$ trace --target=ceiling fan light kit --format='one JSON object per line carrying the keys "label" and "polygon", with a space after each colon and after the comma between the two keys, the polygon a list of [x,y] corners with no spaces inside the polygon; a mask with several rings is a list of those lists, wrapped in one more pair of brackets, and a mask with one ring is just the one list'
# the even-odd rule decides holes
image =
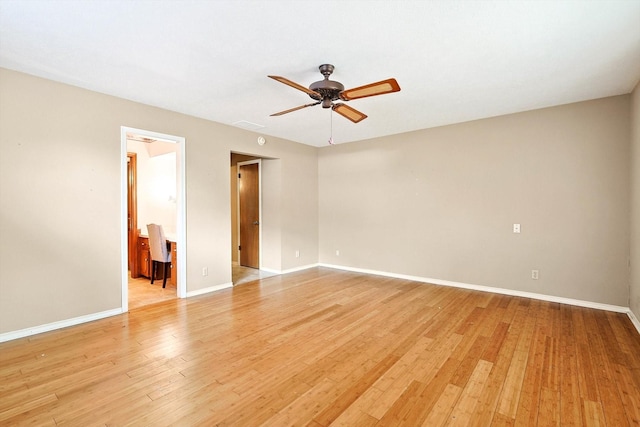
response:
{"label": "ceiling fan light kit", "polygon": [[283,77],[270,75],[268,77],[306,93],[317,102],[299,106],[272,114],[270,116],[278,116],[302,109],[304,108],[321,104],[323,108],[329,108],[356,124],[368,117],[367,115],[343,103],[333,103],[339,100],[345,101],[401,91],[397,81],[393,78],[346,90],[342,83],[328,79],[336,67],[330,64],[324,64],[319,67],[320,72],[324,77],[324,79],[313,83],[307,88],[301,85]]}

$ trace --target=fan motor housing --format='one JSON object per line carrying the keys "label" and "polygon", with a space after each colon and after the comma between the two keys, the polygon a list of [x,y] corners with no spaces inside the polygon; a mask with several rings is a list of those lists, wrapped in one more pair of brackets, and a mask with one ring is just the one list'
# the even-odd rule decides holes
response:
{"label": "fan motor housing", "polygon": [[344,87],[341,83],[326,79],[312,83],[309,87],[309,89],[320,94],[322,96],[318,96],[314,94],[310,94],[310,98],[317,100],[323,100],[328,99],[332,101],[339,99],[339,93],[343,91]]}
{"label": "fan motor housing", "polygon": [[344,87],[340,82],[329,80],[329,76],[333,73],[334,66],[330,64],[324,64],[319,67],[320,72],[324,75],[325,79],[312,83],[309,87],[309,89],[321,95],[309,94],[310,97],[318,101],[322,101],[322,108],[329,108],[333,105],[331,102],[339,99],[339,94],[344,91]]}

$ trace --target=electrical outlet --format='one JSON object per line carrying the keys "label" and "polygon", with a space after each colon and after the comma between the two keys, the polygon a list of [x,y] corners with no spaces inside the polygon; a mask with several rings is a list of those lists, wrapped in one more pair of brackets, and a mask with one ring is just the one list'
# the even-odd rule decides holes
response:
{"label": "electrical outlet", "polygon": [[520,224],[513,224],[513,233],[519,233],[521,232],[521,228]]}
{"label": "electrical outlet", "polygon": [[202,270],[202,276],[208,276],[208,267],[204,267]]}
{"label": "electrical outlet", "polygon": [[531,273],[531,278],[534,280],[538,280],[539,278],[539,271],[537,270],[532,270]]}

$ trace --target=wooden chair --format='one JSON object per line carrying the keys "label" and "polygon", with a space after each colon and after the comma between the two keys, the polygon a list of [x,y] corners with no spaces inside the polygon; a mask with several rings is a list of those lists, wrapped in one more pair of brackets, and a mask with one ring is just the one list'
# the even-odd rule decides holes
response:
{"label": "wooden chair", "polygon": [[152,261],[151,282],[153,285],[158,263],[164,264],[163,279],[163,287],[165,289],[168,272],[171,262],[171,253],[168,247],[168,243],[165,237],[163,229],[161,225],[153,224],[147,224],[150,252]]}

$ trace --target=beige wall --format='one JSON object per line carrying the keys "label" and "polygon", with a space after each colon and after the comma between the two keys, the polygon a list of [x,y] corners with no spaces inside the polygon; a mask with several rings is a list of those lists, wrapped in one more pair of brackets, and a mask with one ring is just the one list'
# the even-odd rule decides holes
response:
{"label": "beige wall", "polygon": [[[186,257],[187,293],[231,282],[230,152],[235,151],[278,159],[278,167],[270,170],[269,177],[282,186],[267,194],[280,200],[268,200],[268,207],[287,209],[277,226],[267,224],[270,250],[281,255],[276,261],[284,268],[296,268],[309,263],[308,259],[295,257],[290,248],[296,247],[317,261],[317,149],[272,137],[263,147],[257,145],[255,133],[6,70],[0,69],[0,261],[0,334],[115,309],[121,306],[121,226],[120,139],[121,125],[184,137],[186,153]],[[203,278],[201,271],[206,265],[210,274]],[[267,221],[277,215],[267,212]]]}
{"label": "beige wall", "polygon": [[[623,306],[628,305],[629,187],[630,96],[619,96],[347,144],[321,148],[319,154],[320,262],[328,264],[522,291]],[[511,232],[513,223],[521,223],[522,233]],[[531,280],[532,269],[539,269],[539,280]]]}
{"label": "beige wall", "polygon": [[[279,159],[262,159],[261,169],[262,189],[262,222],[261,263],[263,269],[268,269],[272,271],[282,271],[282,235],[281,231],[282,215],[281,209],[282,191],[282,161]],[[313,204],[315,212],[311,213],[316,221],[316,235],[314,239],[310,239],[307,245],[311,247],[315,241],[315,247],[311,248],[317,252],[317,197]],[[317,174],[315,168],[313,172]]]}
{"label": "beige wall", "polygon": [[[295,157],[295,161],[281,162],[280,185],[281,196],[279,200],[280,204],[278,211],[282,230],[281,234],[282,262],[281,270],[286,271],[302,266],[315,265],[318,261],[318,196],[318,184],[293,178],[300,175],[313,174],[318,177],[317,148],[315,157],[302,155],[302,151]],[[310,205],[300,208],[308,199]],[[299,252],[299,258],[295,258],[296,251]],[[313,196],[315,200],[309,200]],[[264,205],[262,210],[266,212]]]}
{"label": "beige wall", "polygon": [[636,317],[640,320],[640,82],[632,93],[631,124],[631,188],[631,264],[630,307]]}

